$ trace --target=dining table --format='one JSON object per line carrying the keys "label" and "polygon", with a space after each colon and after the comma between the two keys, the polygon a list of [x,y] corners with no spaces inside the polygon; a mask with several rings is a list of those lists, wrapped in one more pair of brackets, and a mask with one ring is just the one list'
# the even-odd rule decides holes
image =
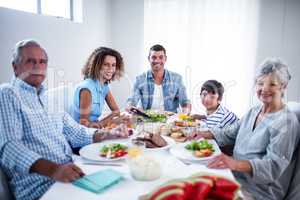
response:
{"label": "dining table", "polygon": [[[86,175],[88,175],[106,169],[112,169],[122,174],[123,178],[122,180],[98,194],[85,190],[70,183],[55,182],[45,194],[41,198],[41,200],[54,200],[61,199],[84,200],[118,200],[122,199],[131,200],[138,200],[142,196],[147,194],[160,185],[170,180],[180,178],[185,178],[199,172],[204,173],[211,173],[229,178],[230,179],[235,179],[230,169],[211,169],[206,167],[207,162],[193,162],[180,159],[169,152],[169,148],[163,148],[165,149],[151,150],[149,152],[162,162],[162,173],[159,179],[151,181],[139,181],[134,179],[129,168],[127,159],[123,159],[113,162],[99,162],[87,159],[81,156],[73,155],[74,163],[81,168]],[[122,139],[114,140],[114,142],[128,142],[130,138],[128,139]],[[241,191],[239,195],[242,196]]]}

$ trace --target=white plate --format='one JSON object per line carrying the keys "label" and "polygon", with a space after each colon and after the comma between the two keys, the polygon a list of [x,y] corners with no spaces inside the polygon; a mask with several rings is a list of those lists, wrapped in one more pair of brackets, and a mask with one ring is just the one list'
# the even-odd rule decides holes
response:
{"label": "white plate", "polygon": [[[166,136],[162,136],[165,140],[167,143],[167,145],[163,147],[157,148],[149,148],[143,147],[144,150],[149,151],[156,151],[165,150],[170,148],[176,144],[176,142],[171,138]],[[133,145],[135,145],[134,143]]]}
{"label": "white plate", "polygon": [[95,161],[100,161],[105,162],[110,161],[115,161],[123,159],[127,156],[126,155],[121,157],[110,159],[112,158],[108,158],[100,156],[100,151],[103,146],[109,144],[115,144],[117,143],[125,145],[128,147],[128,144],[124,142],[112,141],[106,141],[99,143],[95,143],[85,146],[82,148],[81,148],[79,152],[80,156],[86,159],[87,159]]}
{"label": "white plate", "polygon": [[199,157],[194,156],[192,151],[186,149],[185,146],[191,142],[191,141],[183,143],[178,144],[174,146],[170,149],[170,153],[176,157],[180,159],[191,161],[207,161],[220,154],[221,152],[215,140],[208,140],[209,143],[213,145],[214,150],[215,150],[211,156],[199,158]]}

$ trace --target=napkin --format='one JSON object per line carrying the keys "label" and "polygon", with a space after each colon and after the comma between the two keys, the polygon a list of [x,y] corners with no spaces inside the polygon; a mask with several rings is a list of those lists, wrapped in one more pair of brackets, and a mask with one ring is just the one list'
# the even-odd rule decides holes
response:
{"label": "napkin", "polygon": [[102,170],[89,175],[87,175],[73,182],[74,185],[89,191],[96,193],[100,193],[107,189],[109,187],[117,183],[121,180],[123,179],[123,175],[118,172],[112,169],[105,169],[107,170]]}

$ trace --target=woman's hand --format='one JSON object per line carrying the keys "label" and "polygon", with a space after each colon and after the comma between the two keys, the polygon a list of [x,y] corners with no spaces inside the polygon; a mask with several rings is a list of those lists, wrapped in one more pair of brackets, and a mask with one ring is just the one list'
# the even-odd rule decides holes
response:
{"label": "woman's hand", "polygon": [[111,123],[118,125],[121,124],[125,124],[130,125],[131,121],[131,120],[130,116],[126,115],[123,114],[123,115],[118,116],[113,118],[111,121]]}
{"label": "woman's hand", "polygon": [[215,157],[212,161],[208,163],[207,167],[209,168],[222,169],[228,168],[233,171],[237,171],[241,172],[248,173],[252,176],[252,167],[249,161],[247,160],[236,160],[231,157],[226,155],[222,153],[221,155]]}
{"label": "woman's hand", "polygon": [[121,115],[120,114],[119,110],[115,110],[117,111],[113,111],[108,115],[103,118],[99,121],[96,122],[98,123],[100,128],[105,127],[110,124],[112,124],[112,120],[115,118],[117,118]]}
{"label": "woman's hand", "polygon": [[209,162],[207,166],[208,168],[223,169],[228,168],[232,170],[236,170],[237,169],[238,161],[229,156],[226,155],[222,153],[221,155],[216,156],[213,160]]}
{"label": "woman's hand", "polygon": [[99,129],[103,126],[98,122],[90,122],[88,119],[84,118],[80,118],[79,124],[80,122],[80,124],[90,128],[94,128]]}

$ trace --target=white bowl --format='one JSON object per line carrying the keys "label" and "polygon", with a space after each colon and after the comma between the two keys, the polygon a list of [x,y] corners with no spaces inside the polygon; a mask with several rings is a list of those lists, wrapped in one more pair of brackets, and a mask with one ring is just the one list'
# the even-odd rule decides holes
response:
{"label": "white bowl", "polygon": [[142,181],[152,181],[157,179],[161,177],[162,173],[162,165],[159,159],[157,158],[152,154],[146,153],[144,153],[140,155],[133,158],[128,158],[127,162],[128,162],[129,169],[132,176],[135,180]]}

